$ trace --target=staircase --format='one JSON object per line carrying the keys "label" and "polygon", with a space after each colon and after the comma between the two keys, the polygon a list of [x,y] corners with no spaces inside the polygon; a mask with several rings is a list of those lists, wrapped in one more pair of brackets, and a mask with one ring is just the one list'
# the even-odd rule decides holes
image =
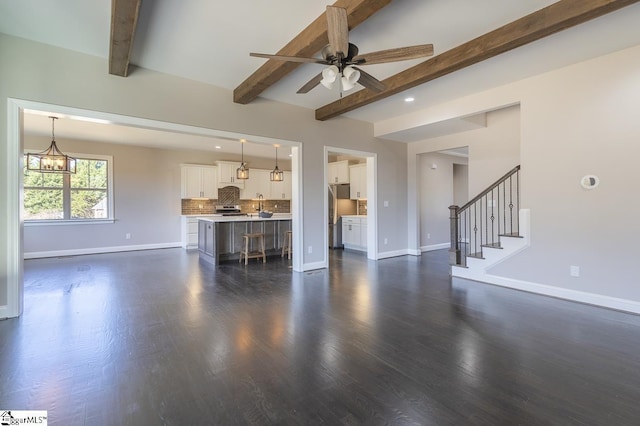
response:
{"label": "staircase", "polygon": [[450,228],[451,236],[450,261],[452,268],[452,276],[457,276],[484,281],[482,277],[488,268],[496,264],[529,246],[529,210],[520,210],[520,166],[518,165],[463,206],[450,205]]}

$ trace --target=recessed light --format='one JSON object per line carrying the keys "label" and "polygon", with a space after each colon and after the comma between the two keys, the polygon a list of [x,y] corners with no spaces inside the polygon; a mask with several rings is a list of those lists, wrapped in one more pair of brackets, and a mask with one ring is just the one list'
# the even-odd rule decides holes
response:
{"label": "recessed light", "polygon": [[407,97],[403,100],[408,103],[411,102],[412,102],[416,99],[413,97]]}
{"label": "recessed light", "polygon": [[223,147],[219,146],[215,146],[215,149],[220,149]]}
{"label": "recessed light", "polygon": [[290,154],[287,156],[291,157],[294,155]]}

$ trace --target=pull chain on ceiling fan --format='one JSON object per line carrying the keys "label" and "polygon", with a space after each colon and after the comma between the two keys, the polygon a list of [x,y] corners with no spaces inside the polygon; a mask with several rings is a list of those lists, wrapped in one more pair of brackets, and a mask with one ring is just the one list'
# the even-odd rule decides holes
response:
{"label": "pull chain on ceiling fan", "polygon": [[329,43],[321,51],[323,59],[293,56],[250,53],[250,56],[285,61],[329,65],[323,71],[314,77],[299,89],[296,93],[307,93],[320,84],[330,89],[337,80],[340,84],[343,91],[351,90],[357,83],[375,92],[382,92],[386,85],[360,68],[360,66],[415,59],[433,55],[433,44],[426,44],[383,50],[360,55],[357,46],[349,42],[348,33],[348,22],[346,9],[327,5],[327,32]]}

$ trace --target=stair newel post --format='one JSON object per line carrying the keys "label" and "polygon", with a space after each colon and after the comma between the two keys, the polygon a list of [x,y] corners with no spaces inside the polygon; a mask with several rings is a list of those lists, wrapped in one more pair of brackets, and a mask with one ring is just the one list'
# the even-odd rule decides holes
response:
{"label": "stair newel post", "polygon": [[449,253],[450,264],[455,265],[461,265],[461,260],[459,242],[459,227],[458,218],[459,206],[453,205],[449,206],[450,214],[450,239],[451,243]]}

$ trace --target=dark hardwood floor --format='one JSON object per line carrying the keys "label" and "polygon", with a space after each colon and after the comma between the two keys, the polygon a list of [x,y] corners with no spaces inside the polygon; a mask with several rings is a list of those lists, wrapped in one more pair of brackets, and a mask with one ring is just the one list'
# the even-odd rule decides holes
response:
{"label": "dark hardwood floor", "polygon": [[0,409],[47,409],[51,424],[115,425],[300,424],[542,425],[636,425],[640,423],[640,317],[472,282],[449,282],[446,251],[426,253],[421,257],[400,257],[371,262],[358,253],[332,252],[331,269],[292,274],[286,260],[272,259],[265,265],[252,261],[248,267],[231,262],[216,269],[181,248],[25,261],[25,312],[20,318],[0,321]]}

